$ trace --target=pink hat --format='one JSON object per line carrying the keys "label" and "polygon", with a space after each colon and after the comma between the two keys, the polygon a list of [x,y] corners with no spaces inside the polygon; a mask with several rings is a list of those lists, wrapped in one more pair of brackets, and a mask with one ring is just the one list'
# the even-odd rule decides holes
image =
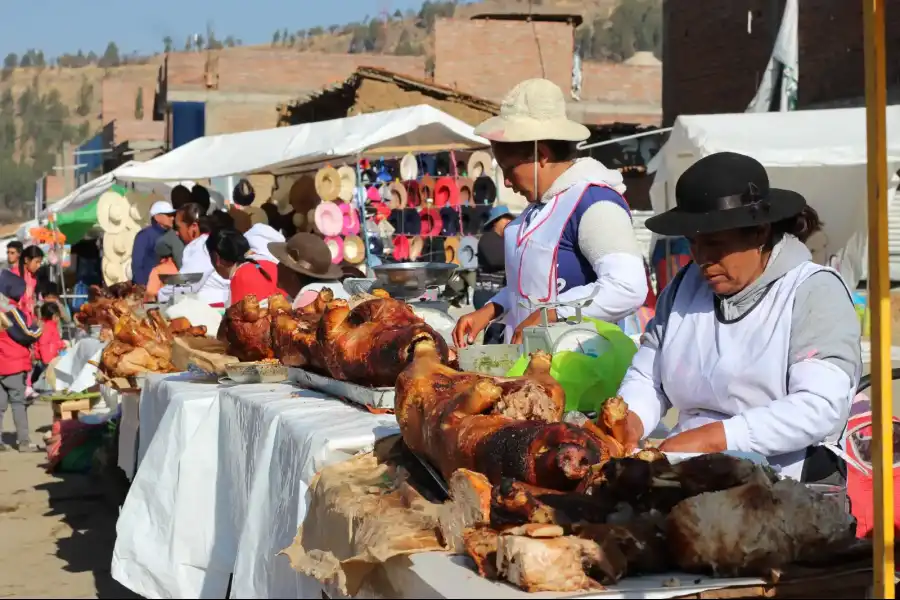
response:
{"label": "pink hat", "polygon": [[325,238],[325,241],[328,246],[332,256],[332,264],[338,264],[343,261],[343,239],[340,237],[333,236]]}
{"label": "pink hat", "polygon": [[314,216],[315,224],[319,231],[326,237],[339,235],[343,226],[343,216],[338,206],[330,202],[324,202],[316,206]]}
{"label": "pink hat", "polygon": [[382,200],[380,192],[378,188],[377,189],[374,185],[366,189],[367,200],[370,202],[379,202]]}
{"label": "pink hat", "polygon": [[341,234],[346,237],[347,236],[359,234],[360,228],[359,216],[355,208],[348,203],[340,203],[339,207],[343,216],[343,225]]}

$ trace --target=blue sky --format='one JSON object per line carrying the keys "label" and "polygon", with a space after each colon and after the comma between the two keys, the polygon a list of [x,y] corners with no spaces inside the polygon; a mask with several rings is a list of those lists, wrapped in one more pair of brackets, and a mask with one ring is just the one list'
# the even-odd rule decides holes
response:
{"label": "blue sky", "polygon": [[122,54],[134,51],[145,53],[162,51],[162,38],[170,35],[180,48],[189,34],[198,33],[205,35],[207,23],[211,23],[219,40],[231,34],[249,44],[270,43],[274,30],[286,28],[292,31],[362,20],[366,15],[377,16],[386,8],[392,14],[395,10],[418,9],[423,0],[281,0],[155,0],[148,2],[101,0],[44,0],[30,3],[15,3],[15,8],[8,6],[0,23],[0,58],[10,52],[21,54],[29,48],[43,51],[48,59],[66,52],[91,51],[102,54],[109,41],[114,41]]}

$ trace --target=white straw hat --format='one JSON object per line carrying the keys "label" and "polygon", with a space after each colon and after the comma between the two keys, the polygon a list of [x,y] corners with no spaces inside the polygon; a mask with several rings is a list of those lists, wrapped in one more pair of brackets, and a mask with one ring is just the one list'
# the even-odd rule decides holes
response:
{"label": "white straw hat", "polygon": [[489,140],[499,142],[525,142],[545,140],[582,141],[590,137],[590,131],[583,125],[571,120],[567,117],[565,96],[557,85],[547,79],[529,79],[517,84],[505,97],[500,108],[500,114],[485,121],[475,128],[475,133]]}

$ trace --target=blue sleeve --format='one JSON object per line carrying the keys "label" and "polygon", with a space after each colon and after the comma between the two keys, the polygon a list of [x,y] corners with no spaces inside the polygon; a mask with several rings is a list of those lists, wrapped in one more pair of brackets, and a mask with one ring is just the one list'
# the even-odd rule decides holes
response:
{"label": "blue sleeve", "polygon": [[630,215],[630,209],[623,196],[611,188],[603,186],[590,186],[585,191],[581,199],[576,207],[563,232],[562,239],[566,242],[573,248],[578,248],[578,225],[581,219],[590,207],[600,202],[611,202],[621,207]]}
{"label": "blue sleeve", "polygon": [[147,268],[150,262],[147,257],[148,252],[155,252],[154,244],[152,242],[152,230],[144,229],[138,233],[135,239],[132,256],[132,278],[135,283],[141,285],[147,285],[149,278],[149,273],[152,267]]}

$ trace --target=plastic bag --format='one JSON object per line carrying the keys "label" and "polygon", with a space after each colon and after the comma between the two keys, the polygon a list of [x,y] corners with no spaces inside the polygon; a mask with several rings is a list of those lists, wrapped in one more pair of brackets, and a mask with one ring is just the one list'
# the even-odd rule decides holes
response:
{"label": "plastic bag", "polygon": [[[586,317],[584,321],[591,321],[595,326],[599,334],[609,342],[612,348],[599,357],[593,357],[570,351],[558,352],[552,357],[551,374],[564,389],[566,396],[566,411],[598,412],[607,398],[615,396],[627,370],[637,350],[635,342],[616,325]],[[531,357],[523,355],[508,372],[506,376],[522,376]]]}

